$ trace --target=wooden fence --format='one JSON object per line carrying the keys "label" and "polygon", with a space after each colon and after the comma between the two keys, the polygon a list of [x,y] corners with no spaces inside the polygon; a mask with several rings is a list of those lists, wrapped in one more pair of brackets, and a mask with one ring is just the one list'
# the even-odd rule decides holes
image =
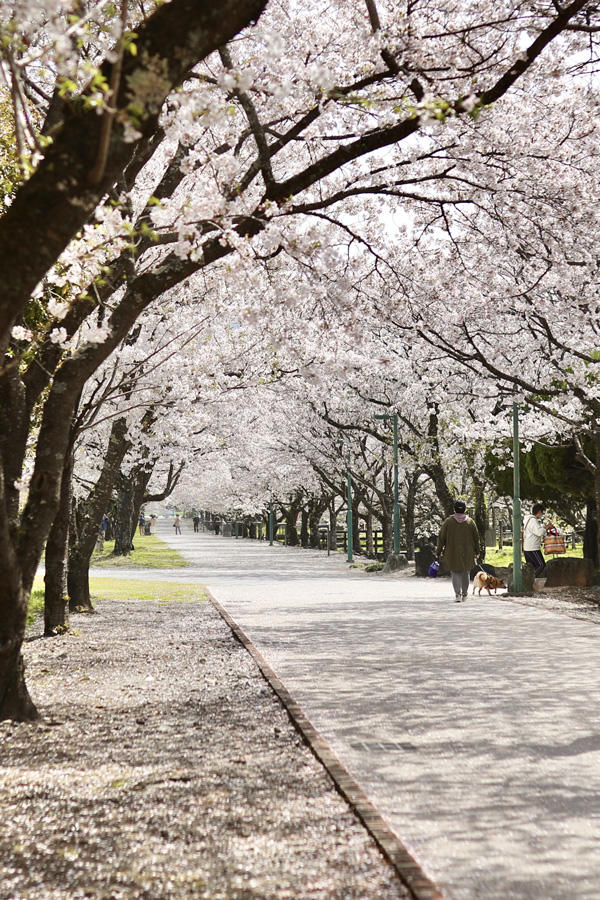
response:
{"label": "wooden fence", "polygon": [[[219,533],[226,537],[253,539],[263,541],[269,540],[269,532],[268,527],[263,520],[253,522],[232,520],[234,521],[219,521]],[[383,534],[381,530],[373,530],[371,534],[373,551],[374,556],[378,559],[384,559]],[[346,528],[337,528],[335,534],[335,549],[340,552],[347,553],[348,547]],[[330,532],[328,526],[319,526],[316,546],[322,550],[328,550]],[[286,546],[287,540],[285,524],[280,523],[273,529],[273,540]],[[367,547],[367,533],[364,529],[358,532],[362,554],[366,555]],[[204,521],[201,525],[203,531],[214,531],[215,527],[212,522]],[[308,542],[311,547],[312,542]]]}

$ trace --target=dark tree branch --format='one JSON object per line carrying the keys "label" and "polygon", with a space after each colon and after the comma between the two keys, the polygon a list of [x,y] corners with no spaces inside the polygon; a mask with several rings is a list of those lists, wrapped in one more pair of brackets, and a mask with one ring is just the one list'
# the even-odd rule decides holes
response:
{"label": "dark tree branch", "polygon": [[[67,109],[63,125],[35,173],[19,190],[12,204],[0,221],[0,266],[3,276],[0,292],[0,339],[4,350],[9,331],[35,288],[131,160],[138,144],[156,131],[161,106],[168,93],[181,82],[194,65],[258,18],[266,4],[266,0],[224,0],[217,5],[207,0],[173,0],[159,8],[138,30],[138,55],[126,54],[118,94],[113,103],[117,109],[104,175],[97,185],[90,184],[89,175],[97,155],[102,123],[94,110],[85,110],[85,93]],[[130,122],[132,98],[129,85],[135,83],[135,76],[144,76],[149,67],[160,67],[163,81],[162,95],[156,97],[135,122],[139,136],[133,143],[128,141],[124,123]],[[112,65],[105,61],[101,71],[110,83]]]}

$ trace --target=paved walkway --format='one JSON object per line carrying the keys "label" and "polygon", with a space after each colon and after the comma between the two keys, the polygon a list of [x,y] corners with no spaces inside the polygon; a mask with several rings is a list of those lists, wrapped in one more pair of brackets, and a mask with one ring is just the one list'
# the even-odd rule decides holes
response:
{"label": "paved walkway", "polygon": [[488,597],[453,603],[448,581],[372,575],[348,569],[343,557],[185,531],[177,537],[163,520],[158,534],[195,564],[177,577],[202,581],[254,643],[308,717],[428,875],[451,900],[574,900],[598,900],[600,893],[600,702],[599,625]]}

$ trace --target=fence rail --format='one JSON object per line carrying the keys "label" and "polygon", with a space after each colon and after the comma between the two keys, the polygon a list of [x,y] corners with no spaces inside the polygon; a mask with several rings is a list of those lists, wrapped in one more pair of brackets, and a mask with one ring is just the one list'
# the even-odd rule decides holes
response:
{"label": "fence rail", "polygon": [[[269,531],[267,523],[262,520],[258,520],[254,522],[231,520],[201,520],[200,527],[203,531],[215,532],[226,537],[250,539],[262,541],[269,540]],[[333,550],[333,541],[330,541],[330,529],[326,526],[319,526],[316,536],[310,532],[307,546],[323,550]],[[379,530],[372,530],[371,535],[372,556],[378,559],[385,559],[384,549],[383,532]],[[335,532],[335,551],[347,553],[348,547],[348,539],[347,528],[338,528]],[[288,545],[286,525],[281,523],[273,528],[273,541],[284,545]],[[361,553],[366,556],[369,543],[369,536],[366,530],[359,530],[358,537]],[[294,546],[302,546],[299,535]]]}

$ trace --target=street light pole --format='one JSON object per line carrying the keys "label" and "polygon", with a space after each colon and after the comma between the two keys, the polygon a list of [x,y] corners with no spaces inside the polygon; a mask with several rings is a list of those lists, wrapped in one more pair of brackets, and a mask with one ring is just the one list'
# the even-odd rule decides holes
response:
{"label": "street light pole", "polygon": [[[347,494],[346,498],[347,506],[347,562],[353,562],[353,527],[352,504],[352,488],[351,471],[350,467],[351,463],[351,454],[349,448],[345,454],[345,458],[347,469]],[[340,455],[343,455],[344,447],[345,446],[343,438],[339,440]]]}
{"label": "street light pole", "polygon": [[347,466],[347,562],[353,562],[353,527],[352,504],[352,485],[350,467],[350,459],[348,453]]}
{"label": "street light pole", "polygon": [[513,537],[513,592],[521,592],[523,588],[522,580],[521,557],[521,510],[520,487],[520,455],[518,409],[517,403],[513,403],[513,521],[512,525]]}
{"label": "street light pole", "polygon": [[399,466],[398,437],[398,413],[394,414],[379,414],[375,415],[375,419],[385,420],[386,419],[393,419],[393,441],[394,463],[394,493],[393,516],[393,526],[394,554],[399,554],[400,550],[399,491],[399,474],[398,470]]}

